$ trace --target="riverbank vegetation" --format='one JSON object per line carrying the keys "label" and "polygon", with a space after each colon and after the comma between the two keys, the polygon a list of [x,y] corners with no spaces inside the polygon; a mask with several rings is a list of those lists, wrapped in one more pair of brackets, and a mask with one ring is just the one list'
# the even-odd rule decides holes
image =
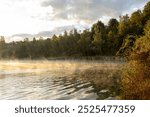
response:
{"label": "riverbank vegetation", "polygon": [[27,38],[22,41],[6,43],[4,37],[1,37],[0,42],[0,58],[3,59],[27,59],[25,58],[32,59],[44,58],[63,57],[76,57],[76,58],[80,57],[112,56],[116,56],[116,55],[127,58],[129,62],[123,70],[121,82],[122,93],[121,95],[122,99],[150,99],[150,1],[145,5],[143,10],[138,10],[132,13],[131,16],[127,15],[121,16],[119,20],[113,18],[109,20],[108,25],[106,25],[100,21],[92,25],[90,29],[83,30],[82,32],[75,29],[69,32],[65,31],[64,34],[57,35],[53,35],[52,37],[45,39],[41,38],[37,39],[35,38],[31,41]]}
{"label": "riverbank vegetation", "polygon": [[136,40],[135,44],[133,48],[133,50],[130,55],[130,60],[126,68],[122,77],[123,93],[123,99],[150,99],[150,20],[149,20],[146,25],[144,29],[144,36],[142,36]]}
{"label": "riverbank vegetation", "polygon": [[[121,51],[127,50],[124,52],[127,56],[129,60],[128,64],[127,64],[125,69],[123,69],[122,80],[122,99],[150,99],[150,1],[144,8],[143,12],[142,13],[142,18],[145,23],[143,24],[144,28],[143,27],[144,31],[143,34],[135,38],[131,37],[126,37],[128,38],[124,41],[127,42],[120,48],[120,52]],[[142,21],[141,19],[138,21]],[[134,41],[134,45],[133,43]]]}

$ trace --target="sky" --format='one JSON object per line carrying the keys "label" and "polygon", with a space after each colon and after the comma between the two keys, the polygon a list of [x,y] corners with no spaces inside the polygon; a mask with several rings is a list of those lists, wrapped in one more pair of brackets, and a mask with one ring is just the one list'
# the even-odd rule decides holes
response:
{"label": "sky", "polygon": [[0,0],[0,35],[3,36],[7,37],[7,41],[18,40],[27,37],[31,38],[35,36],[36,37],[44,36],[45,37],[49,37],[53,35],[54,34],[59,34],[65,31],[66,30],[70,30],[74,28],[77,28],[78,30],[82,30],[86,28],[89,28],[91,25],[99,20],[103,21],[106,25],[110,18],[117,18],[121,15],[127,14],[131,14],[132,12],[142,8],[149,0]]}

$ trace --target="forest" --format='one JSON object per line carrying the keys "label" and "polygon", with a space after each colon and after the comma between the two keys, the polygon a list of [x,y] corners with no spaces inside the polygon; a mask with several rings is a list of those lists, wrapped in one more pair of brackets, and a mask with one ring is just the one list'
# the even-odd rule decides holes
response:
{"label": "forest", "polygon": [[98,21],[97,23],[93,24],[91,28],[81,31],[74,29],[69,32],[66,31],[62,34],[58,35],[54,35],[46,39],[41,38],[39,39],[33,38],[31,42],[27,37],[23,41],[19,41],[6,43],[5,38],[1,35],[0,44],[0,59],[37,59],[46,58],[48,59],[52,57],[86,57],[93,56],[91,57],[98,56],[119,56],[127,58],[128,62],[127,67],[123,70],[122,79],[122,99],[149,99],[150,95],[150,36],[150,1],[144,6],[143,10],[138,10],[134,12],[130,15],[127,14],[123,16],[120,16],[119,20],[114,18],[110,19],[106,26],[102,21]]}
{"label": "forest", "polygon": [[65,31],[64,34],[57,35],[53,35],[52,37],[45,39],[44,40],[41,36],[39,39],[34,38],[30,42],[28,38],[23,39],[25,40],[23,41],[19,41],[15,42],[5,43],[5,40],[3,36],[1,36],[0,43],[0,58],[18,59],[22,59],[26,58],[33,59],[43,58],[58,57],[63,56],[67,57],[94,56],[105,56],[124,55],[128,54],[131,51],[134,44],[137,39],[141,36],[147,35],[149,30],[147,29],[145,33],[144,31],[146,26],[148,28],[150,16],[150,2],[146,4],[143,10],[138,10],[132,13],[130,17],[128,16],[130,15],[120,16],[119,22],[118,20],[113,18],[109,20],[108,25],[104,25],[104,23],[100,21],[92,25],[91,29],[87,29],[79,33],[77,29],[72,30],[69,32]]}
{"label": "forest", "polygon": [[[23,41],[19,41],[15,42],[5,43],[5,38],[1,35],[0,42],[0,58],[15,59],[23,59],[27,58],[31,59],[46,58],[55,57],[59,57],[63,56],[68,57],[95,56],[108,56],[112,55],[113,56],[117,54],[115,53],[122,55],[126,55],[132,48],[136,40],[141,36],[147,35],[144,32],[146,26],[148,27],[149,23],[150,13],[150,2],[148,2],[145,6],[143,10],[138,10],[132,13],[130,17],[129,16],[129,15],[120,16],[119,22],[118,20],[113,18],[109,20],[108,25],[104,25],[104,23],[100,21],[92,25],[91,29],[87,29],[82,31],[82,32],[77,31],[77,29],[72,30],[69,32],[65,31],[64,34],[57,35],[53,35],[53,36],[46,39],[44,39],[41,37],[38,39],[34,38],[30,42],[28,38],[23,39],[25,40]],[[145,32],[148,32],[148,28],[147,31]]]}

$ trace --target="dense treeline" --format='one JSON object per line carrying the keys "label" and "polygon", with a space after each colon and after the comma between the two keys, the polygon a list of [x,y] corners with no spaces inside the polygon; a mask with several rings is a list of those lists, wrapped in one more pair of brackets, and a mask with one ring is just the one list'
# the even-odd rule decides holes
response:
{"label": "dense treeline", "polygon": [[107,23],[109,24],[105,26],[103,22],[99,21],[92,26],[91,29],[84,30],[83,32],[79,32],[75,29],[69,32],[65,31],[64,34],[58,36],[54,35],[52,37],[45,40],[41,38],[37,40],[35,37],[31,42],[27,37],[24,41],[6,43],[4,37],[1,37],[0,42],[0,57],[1,59],[5,58],[10,59],[21,59],[28,58],[32,59],[56,57],[72,57],[95,56],[103,56],[118,55],[127,57],[129,61],[126,68],[123,71],[121,82],[121,87],[122,91],[121,98],[124,99],[150,99],[150,1],[145,6],[143,10],[138,10],[132,13],[130,17],[128,15],[120,16],[119,21],[113,18]]}
{"label": "dense treeline", "polygon": [[122,77],[122,92],[123,90],[122,97],[124,99],[150,99],[150,19],[145,26],[144,31],[144,35],[136,39],[135,43],[132,49],[132,52],[130,52],[129,59],[130,60],[128,64],[126,69],[124,69]]}
{"label": "dense treeline", "polygon": [[[122,78],[122,99],[145,99],[150,99],[150,2],[148,2],[146,6],[145,6],[141,16],[142,16],[140,20],[138,20],[142,23],[140,27],[143,27],[144,25],[144,31],[143,33],[143,28],[139,28],[135,29],[138,31],[140,29],[142,33],[141,32],[141,36],[134,35],[136,36],[132,37],[134,36],[127,36],[122,47],[121,47],[119,51],[121,52],[122,51],[128,56],[129,60],[129,61],[126,67],[123,71]],[[131,17],[135,14],[133,13]],[[124,50],[126,50],[125,52]],[[139,26],[139,23],[138,24]]]}
{"label": "dense treeline", "polygon": [[1,37],[0,42],[0,58],[10,58],[8,59],[16,58],[20,59],[27,58],[35,59],[37,58],[41,58],[46,57],[44,58],[63,56],[67,57],[71,56],[75,57],[84,56],[88,56],[115,55],[116,53],[121,55],[123,53],[128,53],[132,48],[136,39],[140,36],[144,34],[144,26],[149,19],[150,17],[150,1],[144,8],[144,10],[138,10],[133,13],[130,17],[128,15],[122,16],[120,16],[120,20],[118,22],[117,20],[112,18],[108,23],[108,25],[104,25],[104,23],[100,21],[92,25],[91,29],[87,29],[80,33],[75,29],[69,32],[65,31],[64,34],[58,36],[54,35],[53,36],[52,38],[48,38],[45,40],[41,38],[37,40],[35,37],[31,42],[27,37],[24,41],[5,43],[4,37]]}

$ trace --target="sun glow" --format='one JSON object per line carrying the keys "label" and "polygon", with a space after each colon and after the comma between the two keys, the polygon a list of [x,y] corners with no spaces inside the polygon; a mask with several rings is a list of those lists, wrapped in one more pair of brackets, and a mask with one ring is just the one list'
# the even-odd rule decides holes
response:
{"label": "sun glow", "polygon": [[[9,36],[15,34],[21,33],[25,33],[34,34],[40,31],[42,31],[48,29],[52,29],[51,27],[52,23],[46,22],[47,14],[51,14],[53,12],[51,7],[40,7],[40,5],[38,2],[34,1],[27,1],[29,2],[24,1],[18,2],[20,1],[9,3],[8,2],[10,0],[6,0],[5,2],[0,1],[0,35],[5,35]],[[53,23],[54,26],[54,21]]]}
{"label": "sun glow", "polygon": [[[108,5],[104,2],[100,0],[98,1],[93,1],[89,2],[89,0],[85,0],[84,2],[73,0],[71,2],[67,0],[62,1],[60,0],[0,0],[0,36],[4,36],[9,37],[7,41],[18,40],[16,39],[11,39],[14,37],[11,35],[20,34],[28,34],[35,35],[39,33],[40,32],[49,31],[54,32],[54,30],[60,27],[62,27],[64,32],[66,29],[67,31],[67,27],[72,27],[72,26],[80,30],[84,27],[88,27],[99,20],[103,21],[106,25],[110,18],[118,18],[120,14],[121,15],[125,13],[129,13],[129,14],[135,9],[141,8],[141,4],[142,6],[146,0],[143,0],[143,2],[130,2],[133,4],[128,4],[128,2],[125,3],[125,0],[117,3],[116,1],[110,1],[110,3],[114,3],[114,5],[110,6]],[[124,4],[129,7],[122,9],[118,6],[122,4],[120,3]],[[58,31],[58,33],[63,33],[59,31]],[[130,9],[127,11],[125,10]],[[88,7],[85,6],[90,6]]]}

